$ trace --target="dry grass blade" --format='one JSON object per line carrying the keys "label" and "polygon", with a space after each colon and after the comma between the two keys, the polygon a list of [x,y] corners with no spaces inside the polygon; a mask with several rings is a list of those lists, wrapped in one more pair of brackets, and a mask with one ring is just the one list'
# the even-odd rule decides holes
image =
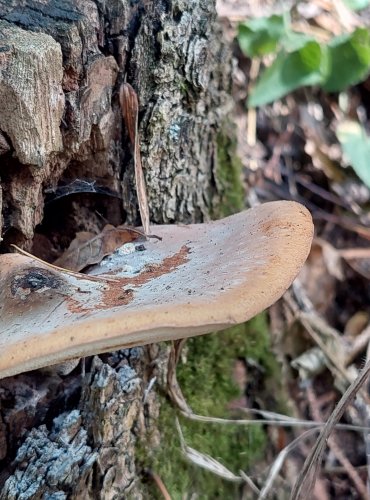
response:
{"label": "dry grass blade", "polygon": [[62,272],[79,279],[83,279],[98,282],[117,282],[120,280],[103,276],[93,276],[69,270],[49,263],[33,255],[13,244],[11,246],[17,250],[20,253],[35,260],[36,261],[41,263],[48,267],[57,271]]}
{"label": "dry grass blade", "polygon": [[[261,425],[261,423],[269,425],[296,427],[310,427],[312,428],[304,432],[290,443],[282,450],[279,453],[270,468],[269,472],[262,490],[258,493],[259,499],[263,499],[267,498],[275,482],[286,459],[291,451],[303,440],[309,437],[314,433],[318,433],[320,429],[326,425],[324,422],[316,422],[297,419],[288,416],[260,410],[250,410],[251,413],[261,414],[266,419],[262,420],[236,420],[208,417],[203,416],[192,413],[181,412],[185,417],[197,421],[221,424],[246,425]],[[362,427],[346,424],[336,424],[336,429],[348,429],[360,432],[368,430],[368,427]],[[251,488],[256,492],[252,486],[240,471],[241,475]],[[271,420],[272,416],[276,420]]]}
{"label": "dry grass blade", "polygon": [[[216,417],[210,417],[196,414],[182,409],[182,407],[178,404],[179,407],[183,416],[190,420],[209,423],[222,424],[241,425],[245,426],[252,425],[272,425],[280,427],[303,428],[309,428],[318,430],[326,425],[326,423],[299,419],[283,415],[271,413],[276,417],[274,418],[267,418],[268,412],[250,409],[242,409],[246,412],[251,413],[256,413],[264,416],[264,420],[258,419],[227,419]],[[362,426],[347,424],[341,424],[339,423],[335,425],[336,429],[349,430],[360,432],[368,432],[370,428],[366,426]],[[173,402],[177,402],[174,399]]]}
{"label": "dry grass blade", "polygon": [[258,487],[256,486],[252,480],[244,471],[240,470],[239,473],[242,478],[245,482],[251,489],[256,495],[259,495],[260,491]]}
{"label": "dry grass blade", "polygon": [[[364,500],[368,500],[368,495],[366,490],[366,486],[363,482],[360,476],[348,459],[343,451],[339,447],[334,435],[329,437],[327,442],[336,459],[344,468],[348,477],[351,479],[359,494]],[[307,384],[306,391],[307,399],[311,414],[316,421],[322,421],[321,409],[317,401],[317,397],[313,389],[311,384]]]}
{"label": "dry grass blade", "polygon": [[302,497],[303,491],[311,491],[316,479],[317,473],[322,460],[322,456],[326,446],[327,440],[336,425],[346,409],[349,405],[368,377],[370,373],[370,361],[367,361],[365,366],[357,378],[348,388],[344,394],[322,430],[315,444],[307,458],[292,491],[290,499],[297,500]]}
{"label": "dry grass blade", "polygon": [[177,381],[176,370],[177,365],[181,354],[182,349],[187,339],[181,339],[173,342],[169,356],[167,371],[167,393],[170,398],[175,405],[186,415],[194,415],[191,409],[188,405],[183,395],[180,387]]}
{"label": "dry grass blade", "polygon": [[318,429],[311,429],[306,431],[296,438],[284,448],[280,451],[270,468],[269,472],[264,485],[259,495],[258,500],[264,500],[268,495],[283,465],[285,460],[290,452],[304,439],[311,436],[313,433],[318,431]]}
{"label": "dry grass blade", "polygon": [[187,459],[194,464],[207,470],[229,481],[235,482],[239,483],[243,481],[242,477],[238,476],[234,474],[219,462],[208,455],[201,453],[194,449],[186,445],[181,429],[178,419],[176,417],[176,426],[179,434],[182,451]]}
{"label": "dry grass blade", "polygon": [[130,140],[133,146],[134,152],[134,156],[135,176],[138,200],[142,223],[145,234],[149,234],[150,230],[149,208],[145,182],[142,167],[138,131],[138,112],[139,108],[137,95],[131,85],[125,82],[121,86],[119,95],[121,108],[123,116]]}

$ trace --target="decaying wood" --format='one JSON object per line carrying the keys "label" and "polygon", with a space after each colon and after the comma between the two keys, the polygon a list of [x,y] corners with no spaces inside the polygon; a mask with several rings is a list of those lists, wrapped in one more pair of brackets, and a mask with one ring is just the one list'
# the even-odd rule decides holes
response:
{"label": "decaying wood", "polygon": [[[134,178],[134,163],[122,122],[118,93],[125,76],[138,94],[140,147],[152,222],[197,222],[208,219],[217,196],[217,137],[230,107],[230,55],[215,23],[214,0],[159,0],[155,2],[120,0],[0,0],[0,234],[3,238],[1,250],[8,251],[16,244],[52,261],[65,249],[78,231],[100,231],[105,224],[138,224],[138,207]],[[86,375],[82,381],[79,367],[63,378],[56,372],[35,372],[0,381],[0,498],[123,498],[128,492],[135,498],[141,498],[140,471],[135,463],[135,447],[157,415],[158,405],[153,389],[144,405],[143,396],[153,369],[151,362],[161,351],[153,346],[86,360]],[[50,201],[46,194],[77,180],[92,181],[103,192],[116,193],[115,198],[99,199],[94,194],[89,198],[76,194]],[[164,378],[159,370],[158,381]]]}
{"label": "decaying wood", "polygon": [[[144,351],[138,348],[116,353],[104,362],[95,356],[84,378],[70,376],[64,380],[56,376],[45,377],[42,373],[33,376],[26,374],[14,379],[6,379],[2,384],[2,395],[15,398],[16,405],[12,412],[4,410],[5,417],[15,425],[36,424],[28,433],[24,432],[13,466],[14,471],[0,491],[0,499],[45,498],[52,494],[54,498],[96,498],[99,491],[106,498],[122,498],[122,492],[132,493],[134,498],[140,498],[140,479],[135,468],[135,433],[146,432],[143,426],[142,394],[147,382],[143,377],[146,362],[151,362],[146,357]],[[146,404],[150,429],[158,410],[158,405],[153,391],[147,395]],[[64,390],[66,408],[58,413],[50,404],[64,404],[61,394]],[[42,413],[47,424],[38,425]],[[102,484],[96,485],[96,477],[101,478]],[[79,402],[73,406],[73,399]],[[31,391],[33,397],[26,393]]]}
{"label": "decaying wood", "polygon": [[0,119],[0,128],[10,139],[20,163],[42,167],[53,153],[61,151],[62,147],[62,138],[60,128],[60,123],[64,109],[65,100],[62,88],[63,69],[61,47],[53,38],[46,34],[27,31],[2,20],[0,24],[0,37],[4,51],[1,54],[0,103],[1,108]]}

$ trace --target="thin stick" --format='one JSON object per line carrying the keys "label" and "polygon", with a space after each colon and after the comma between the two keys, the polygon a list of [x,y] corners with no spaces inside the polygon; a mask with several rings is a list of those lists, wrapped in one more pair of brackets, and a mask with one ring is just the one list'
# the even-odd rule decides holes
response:
{"label": "thin stick", "polygon": [[171,496],[168,491],[164,483],[158,474],[157,474],[151,470],[145,470],[145,472],[156,484],[164,499],[165,500],[171,500]]}
{"label": "thin stick", "polygon": [[370,361],[367,361],[365,366],[356,379],[348,388],[340,400],[337,406],[329,418],[326,425],[322,430],[315,444],[307,458],[294,486],[291,495],[290,500],[298,500],[301,496],[303,491],[312,491],[312,487],[316,479],[328,438],[344,412],[363,385],[367,379],[370,373]]}
{"label": "thin stick", "polygon": [[140,235],[146,238],[155,239],[156,239],[162,242],[163,238],[157,235],[153,234],[144,234],[146,233],[136,228],[134,228],[130,226],[124,226],[122,227],[116,227],[115,229],[118,231],[123,231],[127,230]]}
{"label": "thin stick", "polygon": [[257,500],[265,500],[273,485],[286,459],[289,454],[300,442],[308,437],[310,437],[313,433],[318,431],[318,429],[309,429],[296,438],[279,452],[279,453],[272,464],[269,470],[268,476]]}
{"label": "thin stick", "polygon": [[13,244],[10,245],[20,253],[35,260],[35,261],[39,262],[48,267],[54,270],[68,274],[79,279],[83,279],[92,281],[103,282],[119,282],[119,279],[112,278],[100,276],[92,276],[62,268],[49,263],[33,255]]}
{"label": "thin stick", "polygon": [[[368,500],[368,495],[366,489],[366,487],[358,473],[345,455],[339,447],[336,440],[334,434],[328,438],[328,445],[331,450],[334,454],[335,458],[339,461],[344,468],[347,475],[350,478],[357,489],[358,492],[364,500]],[[322,421],[321,410],[317,402],[316,395],[310,383],[306,389],[307,400],[309,405],[310,411],[315,421]]]}

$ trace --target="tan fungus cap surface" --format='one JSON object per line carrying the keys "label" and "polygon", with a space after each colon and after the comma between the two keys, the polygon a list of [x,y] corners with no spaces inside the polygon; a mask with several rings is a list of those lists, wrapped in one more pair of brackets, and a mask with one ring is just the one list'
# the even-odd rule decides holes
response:
{"label": "tan fungus cap surface", "polygon": [[246,321],[276,301],[292,283],[307,257],[313,236],[313,226],[310,214],[304,207],[294,202],[280,201],[268,203],[215,222],[185,226],[179,225],[153,226],[153,232],[162,237],[161,241],[152,239],[134,244],[146,247],[128,254],[118,251],[93,268],[90,274],[103,274],[117,280],[106,282],[80,278],[55,270],[31,258],[16,254],[0,254],[0,378],[66,361],[70,359],[165,340],[182,338],[215,331]]}

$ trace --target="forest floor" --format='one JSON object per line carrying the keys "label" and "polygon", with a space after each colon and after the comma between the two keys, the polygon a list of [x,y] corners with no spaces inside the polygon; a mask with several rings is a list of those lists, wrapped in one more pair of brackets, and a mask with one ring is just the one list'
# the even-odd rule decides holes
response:
{"label": "forest floor", "polygon": [[[159,456],[154,464],[174,498],[288,498],[320,431],[350,384],[370,357],[370,176],[367,172],[370,153],[369,126],[370,104],[370,79],[366,78],[340,92],[327,92],[318,86],[300,88],[273,102],[256,108],[246,105],[247,98],[269,61],[268,55],[257,62],[243,54],[236,39],[238,23],[248,19],[282,11],[274,2],[219,0],[218,11],[227,38],[233,45],[235,64],[233,92],[236,104],[235,121],[238,138],[238,155],[242,163],[246,206],[282,199],[299,201],[310,210],[315,223],[315,236],[308,260],[294,284],[284,297],[265,314],[235,330],[189,341],[178,366],[178,378],[186,399],[194,411],[206,416],[236,419],[261,419],[248,425],[216,424],[210,417],[201,423],[181,420],[186,443],[219,461],[218,465],[207,463],[204,456],[197,456],[203,467],[193,465],[179,473],[175,465],[164,470]],[[368,428],[370,422],[368,380],[351,402],[347,401],[340,422],[330,434],[315,483],[302,497],[313,499],[369,499],[369,456],[370,440]],[[302,8],[292,16],[297,30],[329,37],[367,27],[368,9],[359,14],[351,11],[340,1],[341,8],[329,1],[301,2]],[[360,126],[363,134],[356,143],[345,143],[342,133],[356,134]],[[169,435],[173,435],[169,422],[174,416],[168,413],[162,422]],[[178,442],[173,451],[174,465],[178,463]],[[197,375],[191,363],[191,359],[197,359]],[[288,11],[290,2],[279,2]],[[228,478],[222,464],[231,473]]]}

